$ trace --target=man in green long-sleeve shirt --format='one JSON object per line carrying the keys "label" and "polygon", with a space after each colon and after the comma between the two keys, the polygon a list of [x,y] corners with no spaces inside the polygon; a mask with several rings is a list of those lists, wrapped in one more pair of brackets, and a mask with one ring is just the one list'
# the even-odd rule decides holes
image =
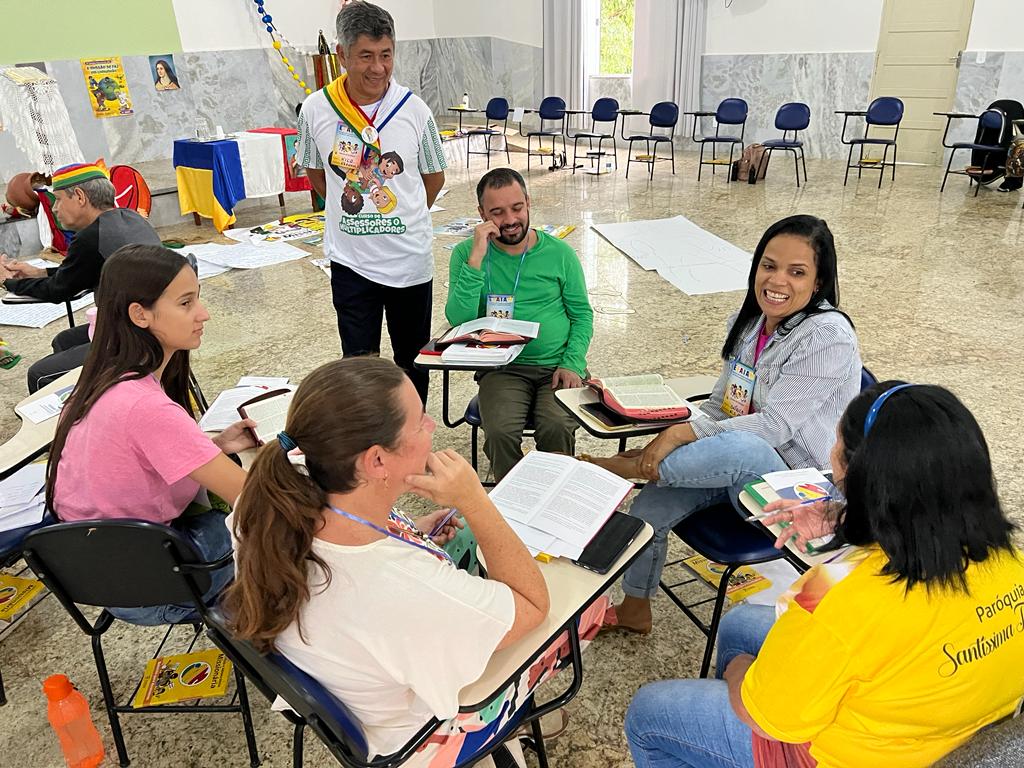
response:
{"label": "man in green long-sleeve shirt", "polygon": [[555,389],[581,387],[586,368],[586,355],[593,333],[593,313],[589,303],[583,272],[576,253],[563,241],[529,227],[530,202],[522,176],[511,168],[498,168],[487,173],[476,186],[481,223],[472,237],[456,246],[451,256],[446,318],[454,326],[489,314],[540,323],[539,337],[528,343],[512,365],[481,375],[479,395],[482,426],[486,436],[484,450],[499,481],[522,456],[521,442],[523,431],[531,412],[539,450],[573,454],[577,422],[554,401]]}

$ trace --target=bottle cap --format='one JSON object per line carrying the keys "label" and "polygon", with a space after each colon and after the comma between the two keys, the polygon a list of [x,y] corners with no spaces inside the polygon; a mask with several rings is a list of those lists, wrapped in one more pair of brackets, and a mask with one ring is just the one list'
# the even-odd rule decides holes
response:
{"label": "bottle cap", "polygon": [[55,674],[50,676],[43,681],[43,691],[49,701],[56,701],[65,698],[72,692],[73,687],[67,676],[62,674]]}

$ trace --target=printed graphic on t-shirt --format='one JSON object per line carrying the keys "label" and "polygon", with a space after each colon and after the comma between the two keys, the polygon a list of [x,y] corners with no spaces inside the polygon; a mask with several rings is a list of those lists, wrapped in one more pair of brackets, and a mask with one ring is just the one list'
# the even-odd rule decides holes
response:
{"label": "printed graphic on t-shirt", "polygon": [[[398,204],[398,198],[388,182],[404,171],[405,163],[400,154],[394,150],[378,152],[365,144],[346,122],[339,120],[328,164],[335,173],[345,181],[341,201],[342,216],[339,225],[340,231],[353,235],[399,234],[406,232],[406,226],[399,216],[389,216]],[[367,202],[376,210],[367,209]]]}

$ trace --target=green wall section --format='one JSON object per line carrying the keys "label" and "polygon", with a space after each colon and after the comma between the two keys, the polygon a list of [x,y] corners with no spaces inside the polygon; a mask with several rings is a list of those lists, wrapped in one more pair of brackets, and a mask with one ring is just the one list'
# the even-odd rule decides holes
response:
{"label": "green wall section", "polygon": [[0,63],[11,64],[22,62],[75,59],[98,56],[172,53],[181,51],[181,41],[171,0],[0,0]]}

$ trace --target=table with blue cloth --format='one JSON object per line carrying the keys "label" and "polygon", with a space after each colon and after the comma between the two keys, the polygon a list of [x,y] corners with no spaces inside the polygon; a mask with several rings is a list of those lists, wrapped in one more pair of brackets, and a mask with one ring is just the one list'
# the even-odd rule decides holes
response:
{"label": "table with blue cloth", "polygon": [[233,212],[235,204],[246,197],[246,193],[238,144],[232,140],[201,141],[186,139],[174,140],[173,163],[176,174],[181,215],[190,213],[212,219],[217,231],[224,231],[236,221]]}

